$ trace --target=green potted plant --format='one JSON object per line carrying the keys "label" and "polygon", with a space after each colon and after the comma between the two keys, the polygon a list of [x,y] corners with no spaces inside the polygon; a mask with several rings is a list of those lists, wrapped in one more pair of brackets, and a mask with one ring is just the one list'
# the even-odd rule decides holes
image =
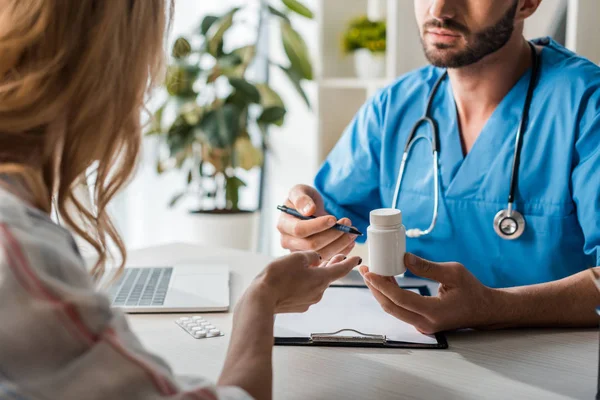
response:
{"label": "green potted plant", "polygon": [[[165,149],[155,162],[158,174],[174,169],[181,171],[184,178],[181,192],[173,194],[169,206],[173,207],[183,198],[193,196],[199,205],[190,211],[192,215],[204,217],[198,224],[200,230],[198,240],[214,244],[242,248],[251,248],[253,244],[249,240],[255,230],[257,209],[241,209],[240,194],[247,184],[244,178],[251,171],[260,171],[263,166],[268,128],[273,125],[281,126],[285,123],[286,107],[276,90],[267,83],[253,80],[250,73],[257,57],[257,46],[263,27],[273,18],[278,19],[282,43],[288,60],[283,64],[269,63],[285,72],[291,83],[309,106],[309,102],[301,84],[303,80],[313,80],[313,69],[305,41],[294,28],[290,18],[290,12],[312,19],[314,13],[298,0],[280,0],[274,5],[261,1],[259,8],[247,6],[236,7],[219,16],[207,15],[195,30],[188,35],[176,39],[172,47],[171,59],[164,87],[168,94],[167,100],[155,113],[147,135],[159,135]],[[244,25],[253,17],[258,21],[252,43],[233,49],[228,43],[228,34],[232,28]],[[235,236],[239,237],[237,245]]]}
{"label": "green potted plant", "polygon": [[353,54],[354,58],[355,68],[357,76],[362,79],[371,79],[383,77],[385,73],[386,35],[386,21],[379,21],[371,20],[366,16],[361,16],[351,21],[343,35],[342,43],[342,47],[345,54]]}

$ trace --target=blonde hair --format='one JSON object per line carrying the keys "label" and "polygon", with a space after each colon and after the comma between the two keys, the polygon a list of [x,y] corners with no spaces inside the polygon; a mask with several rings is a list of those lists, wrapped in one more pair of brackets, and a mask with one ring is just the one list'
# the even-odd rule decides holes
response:
{"label": "blonde hair", "polygon": [[[63,221],[77,234],[91,244],[98,253],[98,262],[91,272],[95,279],[102,276],[109,251],[109,243],[115,243],[121,256],[121,266],[125,264],[126,254],[125,246],[107,213],[107,205],[117,192],[125,185],[135,169],[141,142],[141,114],[146,96],[163,71],[164,39],[173,5],[171,0],[0,0],[0,173],[18,177],[28,188],[38,207],[50,214],[53,198]],[[94,205],[90,209],[74,190],[81,183],[91,166],[96,170],[92,198]]]}

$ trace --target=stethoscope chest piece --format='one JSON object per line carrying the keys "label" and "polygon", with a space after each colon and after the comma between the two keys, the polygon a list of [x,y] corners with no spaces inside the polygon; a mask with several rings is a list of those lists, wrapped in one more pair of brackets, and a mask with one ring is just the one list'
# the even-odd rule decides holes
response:
{"label": "stethoscope chest piece", "polygon": [[494,219],[494,229],[501,238],[508,240],[513,240],[519,238],[524,232],[526,223],[522,214],[515,210],[503,209],[497,213]]}

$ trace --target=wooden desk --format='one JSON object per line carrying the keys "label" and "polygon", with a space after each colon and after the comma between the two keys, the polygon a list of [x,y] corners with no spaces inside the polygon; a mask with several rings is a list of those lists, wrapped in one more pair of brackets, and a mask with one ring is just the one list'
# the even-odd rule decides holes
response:
{"label": "wooden desk", "polygon": [[[598,356],[598,334],[596,330],[513,330],[493,332],[461,332],[448,334],[449,350],[401,350],[383,349],[274,347],[274,399],[537,399],[593,399],[596,392]],[[197,340],[192,338],[174,323],[175,315],[130,315],[129,320],[133,329],[147,347],[168,361],[178,375],[200,375],[216,380],[223,364],[231,329],[231,313],[202,314],[226,333],[225,337]],[[231,267],[232,302],[236,300],[253,278],[269,261],[269,257],[232,250],[206,248],[189,245],[177,244],[132,252],[130,256],[132,265],[162,265],[188,261],[226,261]],[[347,278],[347,282],[359,281],[361,276],[354,274]]]}

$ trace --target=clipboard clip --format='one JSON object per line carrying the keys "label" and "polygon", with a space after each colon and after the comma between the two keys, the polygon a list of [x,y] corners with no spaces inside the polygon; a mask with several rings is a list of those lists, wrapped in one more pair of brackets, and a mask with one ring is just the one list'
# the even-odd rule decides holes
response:
{"label": "clipboard clip", "polygon": [[[387,340],[385,335],[380,335],[368,334],[352,329],[342,329],[335,332],[327,333],[315,333],[311,334],[311,342],[316,343],[338,342],[353,343],[370,343],[385,344]],[[343,332],[353,332],[355,335],[347,336],[337,336],[338,334]]]}

